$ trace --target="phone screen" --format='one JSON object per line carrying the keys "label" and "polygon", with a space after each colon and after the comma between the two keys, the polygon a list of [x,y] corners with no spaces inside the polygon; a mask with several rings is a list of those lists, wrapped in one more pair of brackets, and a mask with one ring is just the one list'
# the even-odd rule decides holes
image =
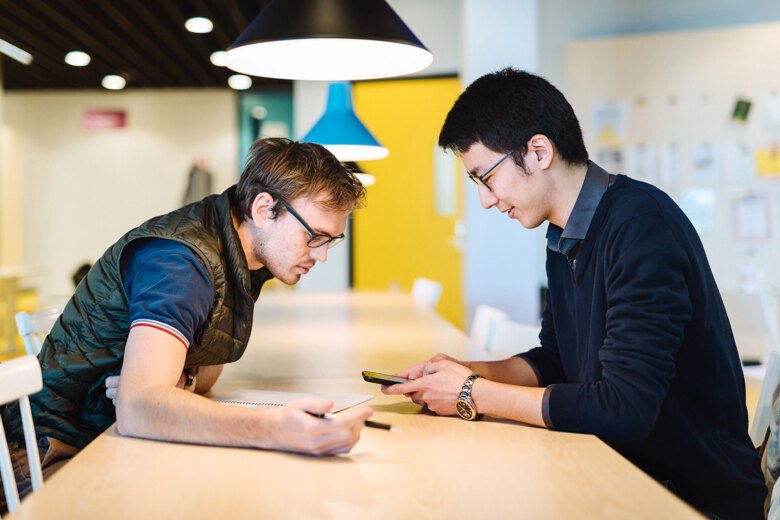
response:
{"label": "phone screen", "polygon": [[404,383],[410,381],[409,379],[381,373],[370,371],[363,371],[362,375],[365,381],[386,385],[392,385],[400,383]]}

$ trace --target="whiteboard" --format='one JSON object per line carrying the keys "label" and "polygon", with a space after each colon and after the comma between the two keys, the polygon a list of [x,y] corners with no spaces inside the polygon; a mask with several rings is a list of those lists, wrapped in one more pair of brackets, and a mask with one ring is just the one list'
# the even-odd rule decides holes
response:
{"label": "whiteboard", "polygon": [[[565,93],[577,113],[592,158],[619,159],[616,172],[653,183],[674,197],[696,224],[720,289],[737,289],[749,281],[776,291],[780,288],[780,219],[780,176],[757,176],[756,152],[780,148],[780,22],[716,29],[669,32],[575,41],[566,48],[567,79]],[[613,158],[603,151],[609,148],[603,128],[604,104],[628,108],[624,128],[610,136],[620,153]],[[752,102],[746,122],[734,122],[731,116],[738,98]]]}

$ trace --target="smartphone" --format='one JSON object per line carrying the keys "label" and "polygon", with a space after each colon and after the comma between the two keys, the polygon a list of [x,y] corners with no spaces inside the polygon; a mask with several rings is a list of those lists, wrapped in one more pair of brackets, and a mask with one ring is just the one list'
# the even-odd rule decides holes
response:
{"label": "smartphone", "polygon": [[365,381],[389,386],[410,381],[410,379],[395,376],[371,371],[362,371],[362,376]]}

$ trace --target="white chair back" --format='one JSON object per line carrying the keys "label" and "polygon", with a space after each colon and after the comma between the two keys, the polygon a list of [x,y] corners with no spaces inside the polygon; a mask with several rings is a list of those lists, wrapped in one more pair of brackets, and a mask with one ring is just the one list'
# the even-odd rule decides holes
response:
{"label": "white chair back", "polygon": [[[37,491],[43,484],[42,472],[30,405],[28,396],[42,390],[42,378],[40,364],[35,356],[25,356],[0,364],[0,406],[18,399],[19,403],[33,491]],[[0,474],[9,511],[12,514],[19,505],[19,497],[4,428],[0,421]]]}
{"label": "white chair back", "polygon": [[541,330],[541,326],[529,325],[506,319],[498,319],[491,321],[485,347],[485,350],[498,356],[512,355],[525,352],[535,347],[540,345],[539,334]]}
{"label": "white chair back", "polygon": [[417,307],[424,309],[434,310],[438,304],[442,291],[442,287],[441,283],[423,277],[419,277],[414,280],[412,288],[412,297],[414,302]]}
{"label": "white chair back", "polygon": [[775,298],[770,294],[762,292],[723,291],[722,296],[729,318],[738,351],[742,360],[755,362],[764,360],[770,352],[778,348],[780,344],[780,333],[778,329],[778,316],[776,310]]}
{"label": "white chair back", "polygon": [[20,312],[16,314],[16,324],[18,333],[22,337],[26,351],[28,355],[37,355],[40,351],[45,338],[58,318],[62,313],[62,309],[52,309],[52,310],[31,314],[24,312]]}
{"label": "white chair back", "polygon": [[477,307],[472,323],[469,334],[476,346],[483,349],[486,347],[487,338],[491,323],[496,320],[501,319],[505,319],[507,316],[506,312],[486,304],[482,304]]}
{"label": "white chair back", "polygon": [[750,431],[750,436],[755,446],[759,446],[763,442],[772,418],[772,405],[776,390],[780,385],[780,351],[774,350],[770,354],[765,365],[766,369]]}

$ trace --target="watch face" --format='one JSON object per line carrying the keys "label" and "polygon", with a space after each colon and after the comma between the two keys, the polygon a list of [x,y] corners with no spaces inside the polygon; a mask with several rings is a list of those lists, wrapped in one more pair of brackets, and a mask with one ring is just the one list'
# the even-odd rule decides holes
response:
{"label": "watch face", "polygon": [[476,414],[474,408],[470,402],[465,400],[458,400],[456,403],[456,409],[460,417],[466,420],[472,420]]}

